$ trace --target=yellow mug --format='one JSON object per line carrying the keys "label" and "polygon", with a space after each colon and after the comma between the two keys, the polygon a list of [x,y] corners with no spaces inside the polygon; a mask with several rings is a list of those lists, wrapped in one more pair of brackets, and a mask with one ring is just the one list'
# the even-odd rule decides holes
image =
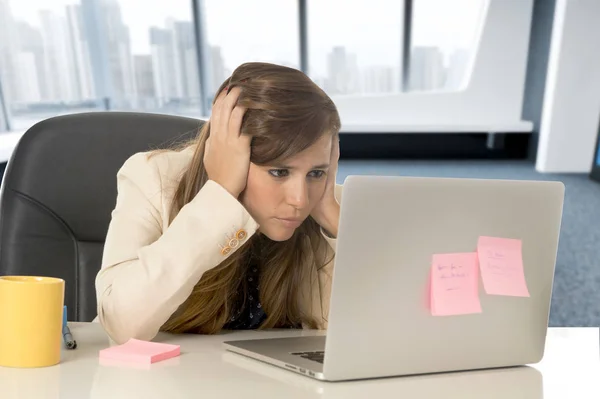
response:
{"label": "yellow mug", "polygon": [[0,276],[0,366],[25,368],[53,366],[59,363],[62,338],[62,320],[65,283],[63,279],[48,277],[24,276]]}

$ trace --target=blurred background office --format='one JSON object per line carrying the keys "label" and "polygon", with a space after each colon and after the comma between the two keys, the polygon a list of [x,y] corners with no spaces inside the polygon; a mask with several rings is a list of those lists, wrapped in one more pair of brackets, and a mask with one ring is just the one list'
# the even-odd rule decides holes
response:
{"label": "blurred background office", "polygon": [[36,122],[58,115],[95,111],[128,111],[172,114],[207,119],[214,91],[239,64],[248,61],[272,62],[303,70],[335,100],[342,118],[342,160],[338,178],[340,182],[349,174],[371,174],[561,180],[567,185],[567,192],[550,322],[554,326],[600,326],[600,185],[588,177],[600,163],[595,161],[600,111],[600,2],[596,0],[175,0],[0,0],[0,166],[2,171],[21,135]]}

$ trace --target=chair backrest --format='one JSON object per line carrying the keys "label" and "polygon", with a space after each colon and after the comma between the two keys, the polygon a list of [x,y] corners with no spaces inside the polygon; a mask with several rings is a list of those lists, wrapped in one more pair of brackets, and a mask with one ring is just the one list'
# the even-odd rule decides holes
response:
{"label": "chair backrest", "polygon": [[110,112],[96,112],[55,117],[36,124],[24,134],[14,151],[5,172],[0,195],[0,275],[34,275],[58,277],[65,280],[65,303],[69,308],[69,321],[91,321],[96,315],[95,278],[100,267],[106,233],[116,201],[116,174],[127,158],[135,153],[169,146],[193,138],[204,122],[199,119],[144,113]]}

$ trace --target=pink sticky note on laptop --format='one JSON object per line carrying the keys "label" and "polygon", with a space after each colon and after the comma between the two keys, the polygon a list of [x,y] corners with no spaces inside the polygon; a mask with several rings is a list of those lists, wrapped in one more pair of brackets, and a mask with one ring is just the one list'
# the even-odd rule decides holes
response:
{"label": "pink sticky note on laptop", "polygon": [[180,355],[180,346],[176,345],[152,342],[134,339],[131,339],[124,344],[104,349],[99,352],[100,359],[108,359],[136,363],[149,364],[175,357]]}
{"label": "pink sticky note on laptop", "polygon": [[525,278],[522,257],[522,244],[521,240],[504,238],[481,236],[478,240],[478,254],[483,284],[486,293],[492,295],[499,295],[525,297],[530,297]]}
{"label": "pink sticky note on laptop", "polygon": [[431,314],[435,316],[464,315],[463,314],[481,313],[482,311],[478,293],[478,280],[477,253],[454,253],[450,254],[434,254],[432,258],[430,289],[431,291]]}

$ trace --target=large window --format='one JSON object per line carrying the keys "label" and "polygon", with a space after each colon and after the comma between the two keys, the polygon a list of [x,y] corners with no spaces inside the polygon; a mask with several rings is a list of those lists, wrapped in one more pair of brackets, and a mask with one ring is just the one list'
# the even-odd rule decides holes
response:
{"label": "large window", "polygon": [[0,0],[0,70],[6,105],[11,116],[11,129],[26,129],[38,120],[65,112],[73,112],[96,108],[91,83],[90,67],[82,68],[74,57],[82,52],[77,46],[81,44],[81,37],[74,34],[71,28],[75,27],[75,2],[66,0],[49,2],[34,0],[23,2],[11,0]]}
{"label": "large window", "polygon": [[[171,0],[162,2],[139,0],[0,0],[0,81],[4,83],[2,96],[8,118],[0,127],[7,126],[14,130],[24,130],[39,120],[61,114],[99,110],[131,110],[206,117],[216,90],[237,66],[247,61],[265,61],[305,69],[314,81],[333,96],[353,96],[410,91],[460,90],[467,82],[488,0],[374,0],[355,2],[344,0]],[[306,16],[306,26],[300,26],[300,15]],[[301,47],[307,57],[302,60]]]}
{"label": "large window", "polygon": [[296,0],[254,0],[250,1],[242,0],[201,0],[202,12],[202,26],[207,40],[203,45],[207,54],[205,67],[207,72],[207,96],[211,99],[215,91],[230,75],[235,68],[244,62],[253,61],[271,62],[296,68],[300,66],[299,44],[298,5]]}
{"label": "large window", "polygon": [[418,91],[437,90],[456,90],[462,88],[467,81],[470,63],[476,51],[476,41],[479,28],[483,21],[483,13],[487,0],[413,0],[410,64],[410,79],[409,89]]}
{"label": "large window", "polygon": [[199,112],[199,85],[194,30],[192,20],[191,1],[177,0],[149,5],[143,0],[0,0],[0,69],[5,86],[4,91],[13,129],[26,129],[39,120],[60,114],[104,109],[139,110],[183,114]]}
{"label": "large window", "polygon": [[346,0],[307,0],[308,32],[308,44],[309,76],[330,94],[352,94],[398,92],[401,88],[403,2],[395,0],[370,0],[366,2],[350,2]]}

